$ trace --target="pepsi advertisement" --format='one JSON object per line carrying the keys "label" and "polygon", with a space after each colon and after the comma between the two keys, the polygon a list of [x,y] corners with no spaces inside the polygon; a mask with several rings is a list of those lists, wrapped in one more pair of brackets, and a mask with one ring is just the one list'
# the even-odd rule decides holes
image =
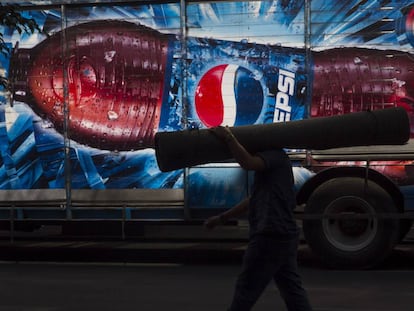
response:
{"label": "pepsi advertisement", "polygon": [[[189,188],[192,193],[189,204],[194,207],[233,204],[245,195],[248,177],[235,166],[228,163],[210,165],[165,173],[160,172],[155,159],[154,136],[156,132],[208,128],[220,125],[234,126],[280,122],[392,107],[404,107],[412,119],[414,115],[414,73],[413,50],[414,1],[312,1],[231,1],[187,3],[184,9],[180,7],[180,2],[133,4],[103,1],[88,5],[85,1],[67,1],[55,6],[49,1],[19,1],[24,16],[35,19],[42,30],[29,35],[3,26],[4,39],[12,51],[8,56],[2,55],[0,59],[2,70],[9,80],[12,90],[1,92],[0,118],[2,125],[0,129],[0,189],[65,188],[69,179],[72,189],[149,188]],[[298,188],[314,173],[297,166],[294,171]]]}

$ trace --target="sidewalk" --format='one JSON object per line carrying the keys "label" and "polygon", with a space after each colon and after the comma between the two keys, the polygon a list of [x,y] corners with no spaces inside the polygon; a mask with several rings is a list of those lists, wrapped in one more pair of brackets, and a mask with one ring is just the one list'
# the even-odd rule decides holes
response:
{"label": "sidewalk", "polygon": [[145,236],[127,237],[123,240],[121,235],[115,236],[106,236],[102,235],[92,236],[62,235],[62,228],[58,226],[47,226],[34,232],[16,232],[12,239],[7,231],[0,232],[0,260],[7,261],[46,261],[69,262],[141,262],[164,263],[197,263],[204,264],[228,262],[233,263],[241,260],[247,241],[247,226],[223,226],[211,231],[205,230],[202,225],[183,226],[179,225],[147,225],[145,229]]}
{"label": "sidewalk", "polygon": [[[0,261],[44,261],[67,262],[119,262],[142,263],[171,263],[194,264],[227,264],[241,263],[242,257],[247,244],[247,228],[242,227],[223,227],[213,232],[208,232],[199,227],[164,227],[160,228],[151,227],[152,232],[148,231],[145,238],[113,239],[108,239],[92,237],[88,238],[53,238],[45,237],[39,234],[35,237],[23,234],[15,237],[13,241],[0,233]],[[302,239],[299,249],[298,259],[300,264],[313,267],[323,265]],[[401,250],[410,256],[414,256],[413,246],[414,242],[413,230],[407,237],[404,243],[398,246],[394,256],[399,256]]]}
{"label": "sidewalk", "polygon": [[7,261],[48,261],[71,262],[136,262],[167,263],[181,263],[186,264],[195,263],[199,264],[228,263],[235,263],[240,261],[245,248],[246,243],[240,242],[203,242],[171,241],[167,242],[157,241],[144,241],[140,242],[132,241],[15,241],[12,243],[9,241],[0,241],[0,260]]}

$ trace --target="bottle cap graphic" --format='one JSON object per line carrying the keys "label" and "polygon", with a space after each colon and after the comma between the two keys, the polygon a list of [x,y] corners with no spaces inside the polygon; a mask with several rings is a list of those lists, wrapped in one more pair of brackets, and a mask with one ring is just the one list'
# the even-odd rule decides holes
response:
{"label": "bottle cap graphic", "polygon": [[229,64],[223,64],[212,68],[205,73],[200,80],[196,89],[195,96],[195,106],[198,116],[204,125],[208,127],[212,127],[220,125],[235,126],[255,123],[261,112],[264,98],[263,91],[260,81],[255,78],[253,72],[246,68],[241,66]]}

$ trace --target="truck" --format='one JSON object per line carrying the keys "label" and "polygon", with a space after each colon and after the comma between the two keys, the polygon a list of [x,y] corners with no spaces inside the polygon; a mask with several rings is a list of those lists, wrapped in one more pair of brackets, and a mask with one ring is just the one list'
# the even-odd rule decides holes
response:
{"label": "truck", "polygon": [[[58,225],[68,232],[82,234],[116,229],[123,239],[136,235],[145,235],[141,225],[145,223],[174,224],[201,224],[205,218],[230,207],[249,194],[252,175],[230,161],[204,164],[162,173],[157,165],[153,139],[156,132],[205,129],[220,125],[237,126],[285,122],[402,106],[412,121],[414,98],[414,2],[409,0],[397,1],[325,1],[321,0],[265,1],[101,1],[15,1],[21,14],[36,21],[42,31],[30,34],[2,25],[3,40],[12,53],[0,56],[2,72],[8,79],[9,87],[1,91],[0,120],[0,225],[9,231],[11,241],[17,230],[37,228],[46,225]],[[309,247],[331,266],[346,268],[370,267],[381,262],[410,231],[414,214],[414,144],[411,139],[407,144],[399,146],[364,146],[317,150],[287,149],[292,162],[297,196],[297,208],[295,213]]]}

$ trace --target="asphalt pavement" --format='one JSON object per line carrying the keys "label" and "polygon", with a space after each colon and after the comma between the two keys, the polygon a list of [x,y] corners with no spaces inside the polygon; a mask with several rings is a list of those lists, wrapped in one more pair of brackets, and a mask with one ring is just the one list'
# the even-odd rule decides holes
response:
{"label": "asphalt pavement", "polygon": [[[239,263],[193,264],[174,263],[112,262],[97,262],[1,261],[0,266],[0,311],[81,311],[85,310],[114,311],[161,311],[165,310],[190,311],[211,311],[226,310],[230,302],[236,278],[240,270]],[[378,269],[363,271],[346,271],[334,270],[312,264],[306,259],[309,254],[304,244],[300,250],[300,273],[315,311],[412,311],[414,302],[414,269],[412,251],[401,247],[393,259],[394,265],[388,264]],[[270,284],[252,311],[286,310],[275,284]],[[412,262],[404,267],[399,264],[408,260]]]}
{"label": "asphalt pavement", "polygon": [[[30,239],[23,236],[0,240],[0,311],[62,311],[105,310],[127,311],[131,310],[148,311],[168,310],[187,311],[206,311],[225,310],[230,301],[235,280],[240,269],[241,260],[246,244],[243,235],[218,240],[217,236],[188,236],[184,239],[172,234],[168,239],[161,239],[161,231],[159,235],[153,234],[151,239],[108,240],[98,239],[50,239],[40,236]],[[373,270],[357,271],[343,271],[328,268],[316,257],[303,241],[299,246],[298,259],[301,274],[315,311],[412,311],[414,303],[414,241],[412,233],[392,254],[381,266]],[[286,310],[276,287],[271,283],[252,311]]]}

